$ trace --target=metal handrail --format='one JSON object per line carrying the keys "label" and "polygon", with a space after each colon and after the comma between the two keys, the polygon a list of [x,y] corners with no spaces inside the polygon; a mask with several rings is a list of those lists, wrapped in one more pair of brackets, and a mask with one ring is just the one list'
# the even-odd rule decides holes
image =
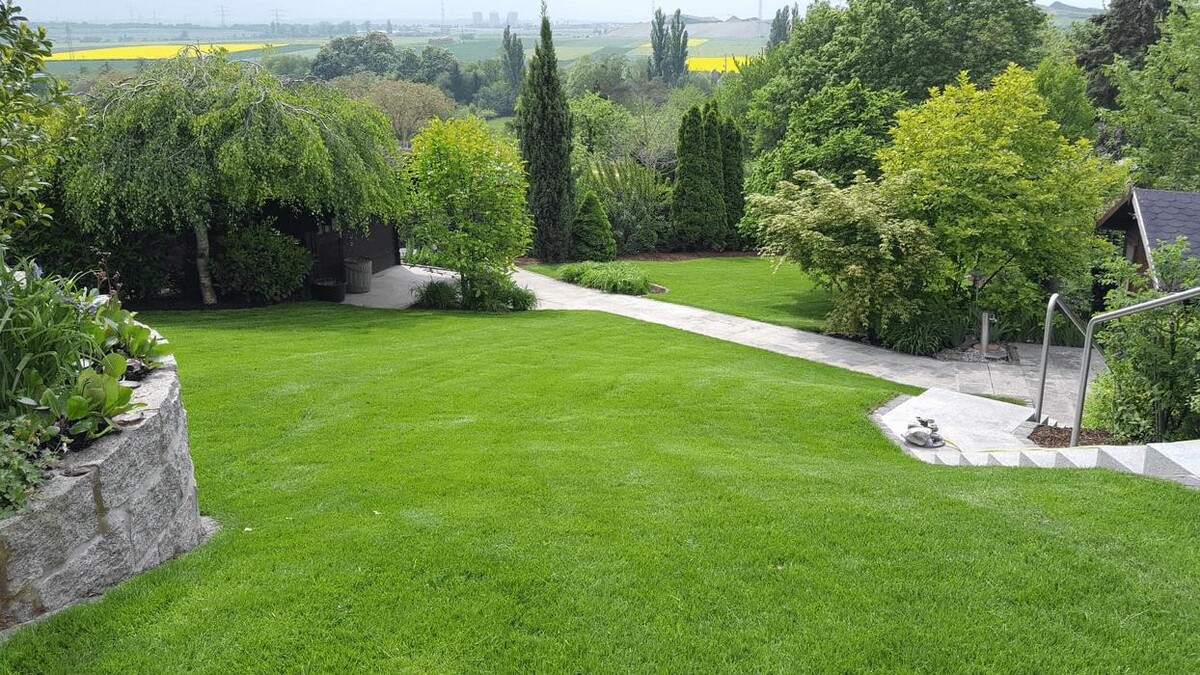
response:
{"label": "metal handrail", "polygon": [[1052,322],[1055,309],[1059,309],[1083,335],[1086,331],[1085,325],[1066,304],[1062,302],[1060,294],[1055,293],[1050,296],[1047,306],[1041,357],[1039,387],[1037,392],[1035,410],[1035,420],[1039,423],[1041,422],[1048,366],[1050,343],[1053,329]]}
{"label": "metal handrail", "polygon": [[1194,298],[1200,297],[1200,286],[1137,304],[1096,315],[1088,322],[1085,332],[1084,350],[1073,426],[1069,446],[1076,447],[1079,437],[1091,358],[1091,348],[1095,330],[1098,325],[1116,319]]}

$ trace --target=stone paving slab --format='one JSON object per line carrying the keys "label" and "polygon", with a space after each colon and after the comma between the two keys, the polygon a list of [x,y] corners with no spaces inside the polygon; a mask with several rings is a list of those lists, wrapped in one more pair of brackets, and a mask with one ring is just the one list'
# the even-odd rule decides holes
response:
{"label": "stone paving slab", "polygon": [[[1030,418],[1033,410],[1013,404],[947,390],[934,388],[908,399],[881,416],[881,421],[894,437],[902,438],[909,425],[918,417],[931,418],[938,424],[940,434],[949,448],[960,451],[967,455],[973,452],[1035,446],[1028,439],[1014,432]],[[1013,456],[1012,465],[1016,464],[1017,458]]]}

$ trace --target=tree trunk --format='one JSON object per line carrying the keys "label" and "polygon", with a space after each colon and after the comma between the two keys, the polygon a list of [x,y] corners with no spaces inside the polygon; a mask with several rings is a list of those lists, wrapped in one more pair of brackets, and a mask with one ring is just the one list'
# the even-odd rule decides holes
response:
{"label": "tree trunk", "polygon": [[197,253],[196,260],[199,284],[203,303],[207,306],[213,306],[218,303],[209,269],[210,244],[206,225],[198,222],[194,227]]}

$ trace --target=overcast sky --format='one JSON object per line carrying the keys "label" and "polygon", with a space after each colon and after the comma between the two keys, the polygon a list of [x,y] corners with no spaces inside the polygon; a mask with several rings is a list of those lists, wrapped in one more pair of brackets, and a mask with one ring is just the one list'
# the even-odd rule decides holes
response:
{"label": "overcast sky", "polygon": [[[365,20],[413,21],[438,18],[438,0],[254,0],[18,0],[33,21],[64,20],[107,22],[134,20],[148,22],[216,24],[223,3],[228,23],[249,23],[270,22],[274,10],[278,9],[282,20],[291,22]],[[640,21],[650,16],[653,0],[549,0],[551,18],[576,21],[589,20]],[[735,15],[743,18],[758,15],[759,0],[660,0],[659,5],[670,11],[679,5],[687,14],[725,18]],[[447,20],[469,18],[473,11],[505,13],[516,10],[524,21],[538,14],[539,0],[444,0]],[[763,13],[769,17],[783,3],[778,0],[763,0]],[[1065,4],[1099,7],[1102,0],[1071,0]]]}

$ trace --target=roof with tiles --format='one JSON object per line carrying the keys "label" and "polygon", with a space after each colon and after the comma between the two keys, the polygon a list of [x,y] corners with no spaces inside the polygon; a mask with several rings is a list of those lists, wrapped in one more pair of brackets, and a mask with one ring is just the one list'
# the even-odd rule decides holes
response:
{"label": "roof with tiles", "polygon": [[1181,236],[1187,237],[1192,247],[1193,253],[1200,251],[1200,193],[1182,192],[1136,188],[1134,192],[1139,218],[1149,244],[1151,248],[1157,247],[1159,241],[1170,242]]}

